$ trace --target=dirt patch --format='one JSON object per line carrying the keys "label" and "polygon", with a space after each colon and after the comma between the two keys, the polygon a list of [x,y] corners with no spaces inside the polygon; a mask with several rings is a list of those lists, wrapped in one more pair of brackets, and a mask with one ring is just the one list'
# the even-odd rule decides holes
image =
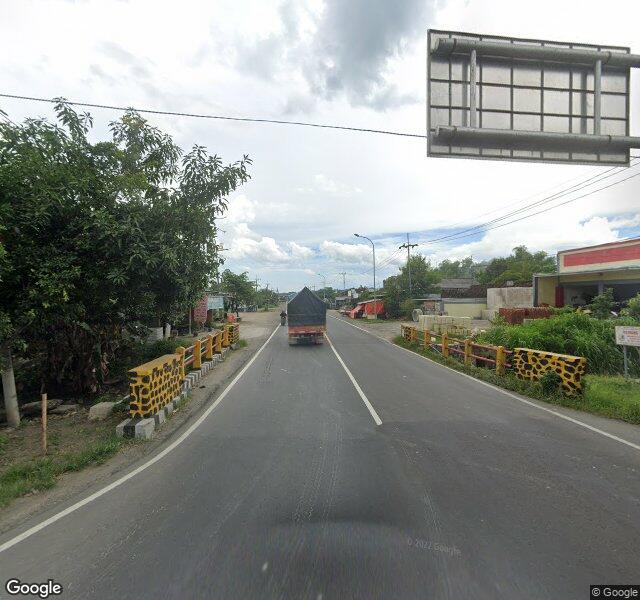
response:
{"label": "dirt patch", "polygon": [[[16,527],[34,515],[52,508],[62,502],[81,497],[105,485],[115,477],[157,451],[186,428],[192,419],[214,400],[217,394],[250,359],[261,346],[279,321],[278,311],[247,313],[241,324],[241,339],[247,340],[247,346],[230,353],[225,361],[217,365],[191,392],[189,398],[156,433],[149,442],[132,441],[124,442],[114,436],[115,426],[127,415],[122,413],[113,415],[103,422],[87,421],[87,409],[79,408],[76,414],[53,419],[49,414],[50,457],[71,468],[62,473],[55,471],[50,485],[35,489],[28,494],[17,498],[7,507],[0,509],[0,533]],[[0,430],[0,477],[20,464],[32,464],[42,461],[40,446],[40,421],[30,421],[15,430]],[[56,442],[52,445],[52,435]]]}
{"label": "dirt patch", "polygon": [[[80,452],[112,435],[116,424],[123,418],[122,413],[112,415],[103,421],[88,421],[88,409],[79,406],[74,413],[63,415],[48,414],[47,449],[47,456],[53,459],[63,453]],[[41,445],[41,419],[23,420],[21,426],[15,429],[5,429],[0,432],[0,476],[13,466],[28,463],[43,456]]]}

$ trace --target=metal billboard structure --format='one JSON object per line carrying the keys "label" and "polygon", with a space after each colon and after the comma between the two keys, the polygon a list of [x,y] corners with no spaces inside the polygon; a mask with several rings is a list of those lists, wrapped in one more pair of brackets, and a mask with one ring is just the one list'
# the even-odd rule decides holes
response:
{"label": "metal billboard structure", "polygon": [[428,30],[427,86],[427,128],[429,156],[513,160],[576,164],[629,165],[630,148],[640,147],[640,137],[630,137],[630,68],[640,67],[640,55],[632,55],[629,48],[503,37],[437,30]]}

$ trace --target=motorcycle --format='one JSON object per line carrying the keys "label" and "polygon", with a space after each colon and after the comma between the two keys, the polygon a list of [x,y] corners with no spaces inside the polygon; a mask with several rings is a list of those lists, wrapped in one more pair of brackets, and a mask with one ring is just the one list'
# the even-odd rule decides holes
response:
{"label": "motorcycle", "polygon": [[286,317],[285,315],[281,315],[281,326],[284,326],[286,323]]}

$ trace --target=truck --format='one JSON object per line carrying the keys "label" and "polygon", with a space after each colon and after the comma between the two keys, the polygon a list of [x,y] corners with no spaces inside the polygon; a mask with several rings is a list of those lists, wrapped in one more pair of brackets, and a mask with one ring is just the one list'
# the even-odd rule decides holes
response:
{"label": "truck", "polygon": [[287,303],[288,333],[289,345],[306,344],[323,344],[324,334],[326,330],[326,303],[305,286]]}

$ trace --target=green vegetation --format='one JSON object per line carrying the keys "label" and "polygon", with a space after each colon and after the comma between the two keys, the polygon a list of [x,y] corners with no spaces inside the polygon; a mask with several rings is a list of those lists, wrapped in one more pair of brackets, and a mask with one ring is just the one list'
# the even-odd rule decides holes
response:
{"label": "green vegetation", "polygon": [[101,464],[116,453],[124,441],[113,434],[82,451],[63,454],[57,457],[49,457],[39,458],[29,462],[11,467],[0,476],[0,507],[6,506],[13,499],[31,492],[45,490],[54,486],[59,475],[67,472],[78,471],[88,466]]}
{"label": "green vegetation", "polygon": [[141,325],[171,322],[199,300],[221,266],[216,237],[216,220],[227,208],[227,196],[248,179],[249,158],[227,165],[197,144],[185,155],[172,139],[131,109],[111,125],[111,140],[92,142],[90,114],[76,112],[61,99],[55,106],[58,121],[52,124],[44,119],[27,119],[21,124],[0,120],[0,325],[0,349],[40,359],[36,369],[47,392],[84,395],[98,392],[113,358],[128,333],[137,333]]}
{"label": "green vegetation", "polygon": [[425,349],[417,343],[407,342],[401,335],[394,339],[395,343],[456,370],[466,373],[476,378],[522,395],[538,399],[546,402],[625,421],[631,423],[640,424],[640,384],[617,376],[587,375],[584,379],[584,393],[580,396],[568,396],[558,391],[545,390],[542,382],[521,380],[511,373],[500,376],[493,370],[466,365],[453,358],[444,358],[441,354],[430,349]]}
{"label": "green vegetation", "polygon": [[481,284],[492,286],[500,286],[511,280],[517,285],[530,285],[534,273],[555,271],[555,259],[544,252],[530,253],[524,245],[514,248],[511,255],[486,262],[474,262],[471,257],[453,261],[445,258],[438,266],[433,266],[421,255],[415,255],[410,258],[411,284],[411,294],[409,290],[409,269],[407,263],[401,266],[397,275],[391,276],[384,280],[382,289],[388,314],[393,318],[407,313],[404,303],[409,298],[423,298],[427,295],[438,291],[437,284],[444,279],[459,278],[475,278]]}
{"label": "green vegetation", "polygon": [[238,348],[244,348],[248,346],[248,341],[245,339],[240,339],[238,342]]}
{"label": "green vegetation", "polygon": [[602,320],[611,318],[615,304],[613,292],[613,288],[608,288],[601,294],[596,296],[588,307],[594,317]]}
{"label": "green vegetation", "polygon": [[[585,357],[588,361],[588,373],[615,375],[623,372],[623,355],[621,347],[615,344],[615,325],[638,325],[636,321],[627,317],[615,319],[596,319],[584,313],[572,311],[561,311],[550,319],[538,319],[522,325],[496,324],[478,337],[481,342],[496,345],[502,345],[509,349],[523,347]],[[638,358],[630,355],[632,373],[640,373],[640,362]]]}

